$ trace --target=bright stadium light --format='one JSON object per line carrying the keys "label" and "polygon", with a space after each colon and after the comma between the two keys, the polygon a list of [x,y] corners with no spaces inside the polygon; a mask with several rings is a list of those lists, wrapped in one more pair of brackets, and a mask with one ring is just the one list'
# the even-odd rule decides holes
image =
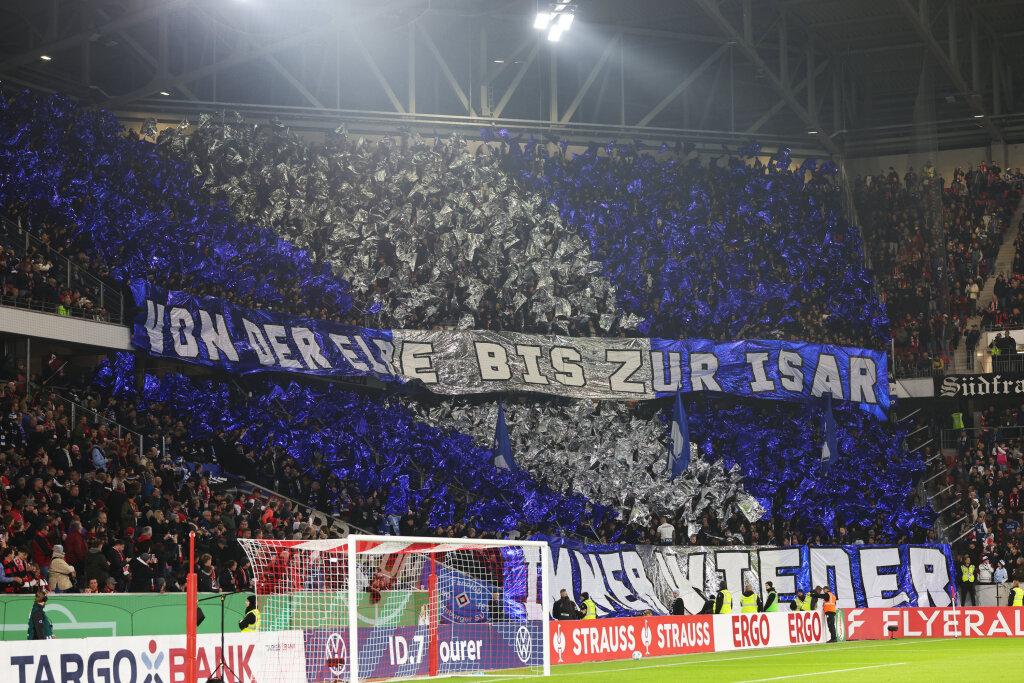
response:
{"label": "bright stadium light", "polygon": [[537,11],[533,25],[536,30],[547,30],[547,40],[554,42],[559,41],[563,33],[570,28],[574,19],[575,8],[573,0],[559,0],[551,5],[547,11]]}
{"label": "bright stadium light", "polygon": [[53,58],[48,55],[41,55],[40,58],[43,61],[51,61],[52,59]]}

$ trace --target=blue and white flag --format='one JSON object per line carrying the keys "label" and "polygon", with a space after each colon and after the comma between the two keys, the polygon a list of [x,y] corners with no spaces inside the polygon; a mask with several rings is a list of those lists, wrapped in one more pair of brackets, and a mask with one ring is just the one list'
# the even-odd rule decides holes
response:
{"label": "blue and white flag", "polygon": [[668,468],[671,480],[687,469],[690,461],[690,442],[688,430],[688,419],[681,400],[681,392],[676,392],[675,406],[671,429],[670,447],[668,461]]}
{"label": "blue and white flag", "polygon": [[838,447],[836,433],[836,425],[833,413],[831,395],[826,398],[826,407],[824,417],[824,441],[821,453],[821,461],[824,465],[826,470],[829,469],[838,457]]}
{"label": "blue and white flag", "polygon": [[493,450],[493,463],[495,467],[512,471],[519,471],[513,457],[511,445],[509,438],[506,421],[501,400],[499,397],[498,415]]}

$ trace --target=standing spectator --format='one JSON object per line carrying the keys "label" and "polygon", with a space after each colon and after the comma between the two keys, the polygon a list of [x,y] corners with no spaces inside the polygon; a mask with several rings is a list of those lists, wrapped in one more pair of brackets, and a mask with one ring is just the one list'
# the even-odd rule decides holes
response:
{"label": "standing spectator", "polygon": [[143,553],[130,562],[130,569],[131,577],[129,585],[129,592],[135,592],[146,593],[153,592],[154,588],[154,573],[153,566],[156,562],[156,558],[150,553]]}
{"label": "standing spectator", "polygon": [[219,575],[219,581],[220,587],[223,592],[232,593],[237,592],[238,589],[236,583],[237,562],[234,560],[228,560],[224,565]]}
{"label": "standing spectator", "polygon": [[74,581],[76,573],[75,568],[70,565],[65,559],[64,549],[62,545],[58,544],[53,546],[53,553],[50,568],[50,577],[55,592],[60,593],[71,591],[74,587]]}
{"label": "standing spectator", "polygon": [[47,523],[43,522],[39,527],[33,539],[32,554],[34,564],[38,567],[40,573],[44,578],[48,577],[53,549],[53,546],[49,538],[51,531],[51,526]]}
{"label": "standing spectator", "polygon": [[673,525],[669,523],[666,517],[662,517],[660,526],[657,527],[657,532],[661,546],[673,546],[675,529]]}
{"label": "standing spectator", "polygon": [[685,606],[678,589],[672,591],[673,599],[671,606],[671,615],[685,615]]}
{"label": "standing spectator", "polygon": [[574,620],[579,618],[579,611],[576,605],[568,595],[566,589],[561,589],[559,600],[555,602],[552,612],[553,618],[557,620]]}
{"label": "standing spectator", "polygon": [[125,553],[125,539],[115,538],[105,553],[109,564],[109,576],[115,579],[119,590],[124,590],[129,573],[128,563],[128,559]]}
{"label": "standing spectator", "polygon": [[106,472],[107,470],[107,459],[104,451],[99,441],[93,443],[91,454],[93,468],[99,471]]}
{"label": "standing spectator", "polygon": [[22,581],[21,577],[9,574],[8,566],[12,566],[14,554],[14,549],[11,547],[4,547],[0,552],[0,587],[5,592],[9,593],[18,591],[21,587]]}
{"label": "standing spectator", "polygon": [[82,532],[82,526],[80,521],[76,519],[69,524],[67,533],[64,535],[65,560],[79,571],[83,570],[83,563],[88,550],[86,542]]}
{"label": "standing spectator", "polygon": [[103,552],[101,544],[98,540],[93,540],[83,561],[83,575],[87,581],[96,580],[99,585],[105,586],[106,582],[109,577],[110,565],[110,561]]}
{"label": "standing spectator", "polygon": [[205,553],[200,556],[199,561],[200,565],[197,578],[198,592],[221,592],[220,586],[212,562],[212,557],[209,553]]}

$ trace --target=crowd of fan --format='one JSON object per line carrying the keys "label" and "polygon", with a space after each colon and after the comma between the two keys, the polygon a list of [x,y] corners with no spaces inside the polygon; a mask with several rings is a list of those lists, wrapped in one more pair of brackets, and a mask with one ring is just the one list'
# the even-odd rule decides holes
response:
{"label": "crowd of fan", "polygon": [[[219,131],[227,156],[202,158],[217,141],[210,135],[192,142],[177,131],[161,137],[159,150],[124,133],[115,120],[53,97],[43,108],[31,95],[4,98],[3,123],[17,142],[0,151],[0,162],[10,182],[0,188],[0,203],[36,232],[67,225],[69,248],[86,250],[120,282],[134,276],[251,306],[338,320],[350,310],[346,284],[331,276],[328,260],[349,268],[366,314],[379,310],[391,322],[431,327],[458,311],[461,325],[579,333],[615,332],[614,312],[619,304],[645,324],[635,325],[637,333],[670,335],[815,337],[819,340],[877,346],[885,333],[885,319],[873,296],[855,230],[843,222],[840,195],[827,164],[810,163],[793,170],[782,152],[770,165],[685,161],[685,150],[671,163],[631,148],[570,158],[537,145],[525,149],[506,140],[472,153],[457,139],[446,145],[353,142],[341,132],[326,143],[347,165],[321,174],[325,152],[285,145],[277,156],[257,156],[282,146],[281,134],[239,126]],[[244,229],[223,203],[210,205],[206,187],[239,215],[262,217],[263,223],[316,253],[313,258],[264,229]],[[743,532],[738,523],[708,520],[707,533]],[[469,485],[495,486],[498,477],[489,471],[463,483]],[[417,225],[434,239],[394,239]],[[474,526],[478,500],[454,523]],[[681,255],[679,262],[648,262],[664,252]],[[348,216],[321,214],[333,199]],[[579,187],[609,193],[608,207]],[[348,497],[370,496],[373,488],[362,482]],[[387,511],[386,524],[403,523],[401,512]],[[729,277],[710,277],[709,267],[720,267]],[[540,487],[530,483],[523,497],[536,496]],[[630,175],[639,179],[622,190],[619,182]],[[608,538],[623,538],[625,530],[616,528]],[[422,426],[402,423],[409,434]],[[198,179],[190,165],[212,180]]]}
{"label": "crowd of fan", "polygon": [[756,148],[739,151],[739,157],[703,159],[685,148],[657,153],[636,146],[611,144],[601,152],[596,145],[581,154],[569,154],[563,146],[512,146],[507,166],[539,194],[558,207],[565,222],[587,237],[593,256],[603,262],[605,274],[617,284],[622,308],[645,319],[639,330],[653,336],[725,339],[772,338],[808,340],[872,348],[881,346],[885,337],[884,318],[863,265],[859,238],[844,217],[839,186],[833,181],[834,166],[811,159],[798,166],[783,148],[762,165]]}
{"label": "crowd of fan", "polygon": [[951,485],[953,493],[943,498],[955,503],[952,519],[965,518],[964,533],[953,545],[957,558],[965,556],[978,568],[978,581],[1004,583],[1009,580],[1024,581],[1024,481],[1024,442],[1018,429],[1006,429],[1011,425],[1020,425],[1024,415],[1024,405],[1019,409],[999,409],[992,407],[985,410],[982,417],[982,429],[973,436],[967,431],[962,432],[955,455],[947,459],[945,485]]}
{"label": "crowd of fan", "polygon": [[123,283],[132,278],[149,278],[161,285],[186,289],[196,294],[223,297],[245,307],[336,319],[352,307],[347,284],[334,277],[329,266],[312,263],[303,251],[264,230],[240,227],[223,204],[209,204],[197,191],[202,182],[181,165],[166,162],[150,144],[128,135],[112,115],[83,108],[62,96],[40,97],[28,92],[0,91],[0,127],[8,143],[0,149],[0,203],[6,216],[37,236],[50,233],[52,247],[77,258],[84,252],[95,271],[107,272],[112,280]]}
{"label": "crowd of fan", "polygon": [[308,250],[319,261],[333,263],[338,273],[352,282],[357,302],[346,321],[364,325],[367,313],[380,326],[433,329],[443,326],[581,335],[617,333],[615,295],[581,239],[565,229],[553,205],[522,189],[502,168],[504,145],[469,145],[457,135],[446,142],[407,135],[370,142],[338,130],[316,145],[278,125],[228,125],[205,118],[190,132],[164,130],[157,147],[172,158],[190,164],[209,181],[202,188],[211,201],[224,200],[241,219],[267,228]]}
{"label": "crowd of fan", "polygon": [[[854,194],[866,240],[879,248],[872,251],[877,282],[892,321],[897,371],[915,373],[940,373],[947,367],[959,345],[966,340],[970,357],[973,351],[969,319],[980,315],[982,327],[1001,327],[1020,319],[1024,303],[1024,284],[1019,276],[992,273],[995,259],[1021,197],[1022,184],[1019,172],[1004,172],[996,163],[982,163],[976,168],[956,168],[950,186],[930,167],[919,174],[911,167],[901,179],[895,168],[856,180]],[[986,278],[997,275],[995,297],[989,302],[979,301]]]}
{"label": "crowd of fan", "polygon": [[[27,249],[19,226],[0,217],[4,222],[0,227],[0,301],[5,305],[54,312],[62,316],[86,318],[96,320],[109,320],[110,316],[102,304],[101,283],[91,278],[87,280],[83,269],[91,266],[87,255],[83,251],[77,254],[74,261],[82,267],[75,267],[68,257],[68,245],[60,242],[66,231],[59,229],[39,231],[39,244],[31,243]],[[115,286],[113,290],[119,297],[120,288]],[[96,270],[103,272],[101,264],[96,264]],[[57,241],[51,243],[51,234]]]}
{"label": "crowd of fan", "polygon": [[[23,367],[3,372],[14,379],[0,385],[0,510],[3,516],[0,531],[1,591],[32,593],[39,589],[61,592],[160,592],[184,590],[190,532],[195,532],[199,591],[211,592],[244,590],[251,585],[252,571],[237,538],[320,538],[332,533],[288,501],[253,490],[230,493],[212,487],[201,463],[216,458],[217,438],[197,442],[160,405],[151,405],[142,418],[135,409],[86,387],[79,389],[62,381],[60,393],[25,382]],[[357,498],[349,514],[355,517],[374,504]],[[142,443],[131,432],[118,437],[116,425],[126,426],[143,435]],[[86,409],[73,424],[70,413],[72,402]],[[320,507],[314,483],[309,500]],[[184,456],[201,464],[184,467]]]}

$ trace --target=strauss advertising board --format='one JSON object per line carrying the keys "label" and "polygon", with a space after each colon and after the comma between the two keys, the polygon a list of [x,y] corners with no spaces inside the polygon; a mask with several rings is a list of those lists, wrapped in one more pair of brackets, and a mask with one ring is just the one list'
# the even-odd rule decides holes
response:
{"label": "strauss advertising board", "polygon": [[576,621],[559,621],[551,623],[551,664],[628,659],[635,650],[646,656],[670,655],[709,652],[715,651],[713,622],[711,615],[694,615],[696,616],[617,618]]}

